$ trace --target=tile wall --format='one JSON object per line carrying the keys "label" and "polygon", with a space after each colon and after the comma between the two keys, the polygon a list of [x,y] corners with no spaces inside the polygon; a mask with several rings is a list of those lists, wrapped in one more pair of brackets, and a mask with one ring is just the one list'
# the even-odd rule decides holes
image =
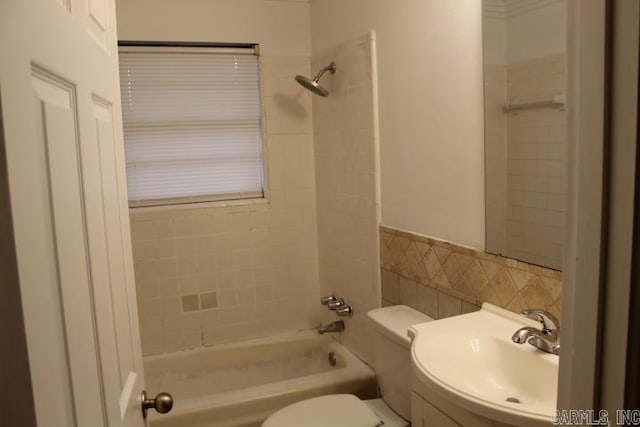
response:
{"label": "tile wall", "polygon": [[382,270],[382,305],[402,304],[410,306],[436,319],[457,315],[478,309],[484,301],[516,312],[526,308],[542,308],[559,317],[561,308],[562,276],[558,271],[495,255],[443,241],[382,226],[380,231],[381,264]]}
{"label": "tile wall", "polygon": [[485,223],[486,229],[486,248],[493,253],[506,253],[507,233],[507,116],[504,111],[505,102],[507,98],[506,69],[505,65],[484,65],[485,141],[485,156],[486,186],[485,199],[486,219]]}
{"label": "tile wall", "polygon": [[[378,231],[379,220],[378,146],[375,63],[375,34],[371,34],[341,45],[312,59],[313,73],[334,60],[338,69],[334,76],[326,74],[321,83],[330,90],[329,98],[313,97],[313,109],[318,217],[319,254],[321,288],[324,294],[335,293],[353,306],[354,316],[345,320],[346,329],[339,339],[354,353],[367,360],[366,319],[366,312],[380,305],[380,288]],[[325,322],[337,320],[335,314],[325,312]]]}
{"label": "tile wall", "polygon": [[263,91],[268,191],[268,203],[193,208],[131,209],[132,235],[143,351],[144,355],[163,353],[294,330],[317,327],[321,320],[318,264],[314,161],[311,107],[311,94],[297,85],[292,77],[297,74],[310,75],[309,57],[262,57]]}
{"label": "tile wall", "polygon": [[[566,111],[556,108],[536,108],[507,114],[507,255],[532,263],[559,269],[562,264],[562,244],[564,233],[566,134]],[[550,100],[554,95],[565,95],[565,54],[558,54],[507,65],[507,99],[517,99],[522,102],[532,102]]]}
{"label": "tile wall", "polygon": [[504,112],[504,107],[507,97],[507,71],[505,65],[484,65],[484,112],[485,154],[485,175],[487,191],[485,192],[486,226],[486,239],[485,244],[488,250],[494,253],[506,254],[507,246],[507,116]]}

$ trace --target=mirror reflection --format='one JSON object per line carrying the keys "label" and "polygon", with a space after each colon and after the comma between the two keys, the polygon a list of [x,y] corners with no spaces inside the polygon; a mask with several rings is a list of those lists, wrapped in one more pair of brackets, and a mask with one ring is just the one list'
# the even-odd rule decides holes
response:
{"label": "mirror reflection", "polygon": [[566,0],[519,1],[515,0],[483,0],[483,7],[486,186],[486,247],[489,252],[556,269],[561,269],[563,252],[566,158],[566,110],[565,105],[566,83]]}

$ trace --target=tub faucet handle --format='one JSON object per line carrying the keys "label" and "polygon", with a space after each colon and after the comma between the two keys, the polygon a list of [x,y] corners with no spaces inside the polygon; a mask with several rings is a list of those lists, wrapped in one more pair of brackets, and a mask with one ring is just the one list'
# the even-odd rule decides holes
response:
{"label": "tub faucet handle", "polygon": [[342,305],[344,306],[338,308],[335,310],[338,317],[352,317],[353,315],[353,310],[351,306],[349,305]]}
{"label": "tub faucet handle", "polygon": [[337,310],[345,306],[345,303],[344,299],[340,298],[337,298],[327,304],[327,307],[331,310]]}
{"label": "tub faucet handle", "polygon": [[333,295],[328,295],[330,296],[325,296],[321,298],[321,304],[326,306],[327,305],[331,302],[335,301],[336,299],[337,298]]}

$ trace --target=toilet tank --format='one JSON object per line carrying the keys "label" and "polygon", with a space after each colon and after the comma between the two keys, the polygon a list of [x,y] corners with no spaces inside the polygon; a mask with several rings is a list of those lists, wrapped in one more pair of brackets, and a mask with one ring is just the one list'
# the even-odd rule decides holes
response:
{"label": "toilet tank", "polygon": [[433,320],[433,319],[407,306],[398,305],[372,310],[367,313],[371,332],[371,361],[379,386],[381,395],[386,404],[406,420],[411,419],[411,359],[410,348],[411,342],[407,334],[408,326]]}

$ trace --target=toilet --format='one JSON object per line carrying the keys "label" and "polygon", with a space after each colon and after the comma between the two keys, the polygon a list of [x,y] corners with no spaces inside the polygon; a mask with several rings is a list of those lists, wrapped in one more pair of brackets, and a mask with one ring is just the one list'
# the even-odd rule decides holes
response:
{"label": "toilet", "polygon": [[263,423],[262,427],[298,427],[302,425],[306,427],[375,427],[384,425],[386,427],[410,427],[411,407],[411,371],[410,340],[407,334],[408,327],[414,324],[427,322],[433,319],[409,307],[399,305],[372,310],[367,313],[371,334],[371,363],[379,385],[381,399],[361,400],[351,394],[334,394],[304,400],[290,405],[274,413]]}

